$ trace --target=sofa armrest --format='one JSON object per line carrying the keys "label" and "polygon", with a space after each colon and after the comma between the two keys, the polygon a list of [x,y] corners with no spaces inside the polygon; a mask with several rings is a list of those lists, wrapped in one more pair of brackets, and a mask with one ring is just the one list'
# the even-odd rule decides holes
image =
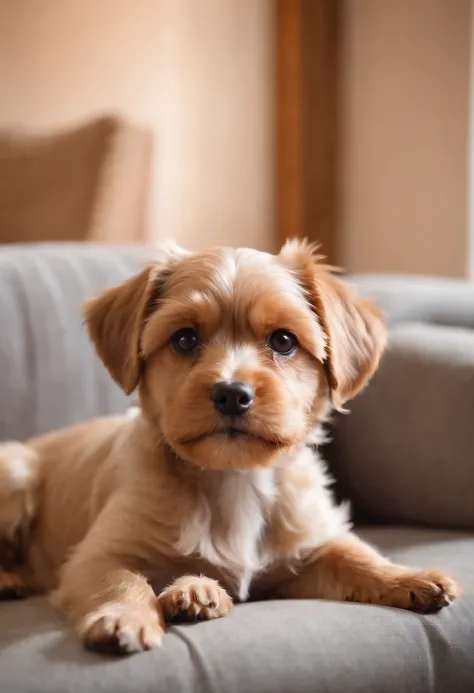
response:
{"label": "sofa armrest", "polygon": [[474,529],[474,329],[474,288],[465,282],[426,280],[389,280],[364,278],[356,282],[362,292],[375,298],[388,313],[390,328],[389,346],[378,372],[366,390],[351,404],[349,415],[338,416],[334,421],[333,442],[328,451],[331,466],[344,495],[352,499],[356,511],[366,520],[423,524]]}
{"label": "sofa armrest", "polygon": [[438,277],[391,275],[354,275],[348,278],[360,293],[371,299],[385,311],[390,326],[414,321],[474,329],[474,284],[462,280]]}

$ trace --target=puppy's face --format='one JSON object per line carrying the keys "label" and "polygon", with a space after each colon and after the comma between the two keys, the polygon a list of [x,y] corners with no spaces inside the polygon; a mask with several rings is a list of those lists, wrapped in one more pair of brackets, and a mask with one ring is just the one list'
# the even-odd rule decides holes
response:
{"label": "puppy's face", "polygon": [[268,465],[284,450],[303,442],[308,432],[325,406],[322,395],[327,395],[327,386],[323,372],[324,334],[296,279],[272,256],[250,250],[222,249],[191,257],[180,262],[163,284],[157,309],[152,313],[143,331],[142,350],[146,366],[141,386],[142,400],[160,427],[166,439],[179,456],[205,467],[240,468]]}
{"label": "puppy's face", "polygon": [[354,296],[320,264],[308,245],[292,242],[277,257],[247,249],[218,249],[193,256],[177,250],[167,252],[147,271],[89,303],[86,312],[91,335],[107,368],[127,392],[139,384],[142,406],[177,455],[204,468],[243,469],[273,465],[285,451],[303,443],[322,416],[326,413],[330,396],[337,407],[356,392],[375,369],[384,343],[384,331],[377,311]]}

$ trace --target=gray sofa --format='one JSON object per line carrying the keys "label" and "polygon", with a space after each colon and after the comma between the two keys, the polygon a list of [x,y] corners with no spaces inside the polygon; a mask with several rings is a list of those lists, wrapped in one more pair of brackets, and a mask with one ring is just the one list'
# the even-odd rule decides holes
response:
{"label": "gray sofa", "polygon": [[[361,277],[355,279],[363,293],[370,294],[387,310],[391,324],[391,345],[371,386],[351,405],[352,413],[334,420],[333,443],[326,452],[341,494],[352,499],[362,534],[394,559],[418,567],[445,567],[464,582],[465,594],[440,614],[420,615],[387,608],[317,601],[252,603],[236,607],[230,615],[220,621],[172,627],[160,650],[124,659],[108,659],[83,651],[75,636],[44,598],[0,604],[0,693],[132,692],[155,693],[159,691],[301,693],[380,692],[470,693],[474,688],[474,287],[455,281],[401,278]],[[3,247],[0,252],[0,439],[26,437],[96,415],[123,411],[128,404],[93,354],[82,325],[78,307],[84,297],[121,280],[142,266],[147,253],[138,247],[119,248],[69,244]]]}

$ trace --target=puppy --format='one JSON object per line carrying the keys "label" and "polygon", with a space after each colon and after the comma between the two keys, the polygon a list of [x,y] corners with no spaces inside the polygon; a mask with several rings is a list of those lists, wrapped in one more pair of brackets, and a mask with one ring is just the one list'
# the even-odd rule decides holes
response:
{"label": "puppy", "polygon": [[87,647],[104,652],[130,653],[159,646],[167,622],[178,615],[209,620],[226,615],[235,601],[274,598],[313,598],[353,601],[425,611],[439,609],[459,594],[459,586],[439,570],[418,571],[389,562],[351,532],[347,508],[333,502],[325,469],[314,447],[322,438],[321,428],[332,407],[339,409],[362,389],[376,369],[387,339],[381,315],[370,303],[359,298],[320,261],[313,246],[292,240],[275,256],[247,249],[217,249],[193,255],[170,245],[146,270],[85,304],[85,319],[97,353],[116,382],[129,394],[138,388],[140,407],[128,415],[95,420],[21,443],[5,443],[0,446],[0,537],[4,540],[0,589],[4,597],[18,596],[25,591],[50,591],[53,603],[65,613]]}

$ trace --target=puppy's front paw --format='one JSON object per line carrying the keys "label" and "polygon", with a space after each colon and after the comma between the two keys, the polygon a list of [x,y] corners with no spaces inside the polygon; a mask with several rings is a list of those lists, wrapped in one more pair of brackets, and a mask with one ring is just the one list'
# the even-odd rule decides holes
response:
{"label": "puppy's front paw", "polygon": [[86,626],[82,628],[82,640],[87,649],[111,655],[131,654],[160,646],[164,631],[162,625],[162,618],[159,608],[156,610],[147,605],[125,605],[117,604],[106,607],[99,612],[90,616],[86,620]]}
{"label": "puppy's front paw", "polygon": [[450,604],[462,592],[459,584],[452,578],[440,570],[425,570],[423,571],[407,571],[398,576],[392,589],[383,595],[383,603],[387,605],[426,613],[436,611]]}
{"label": "puppy's front paw", "polygon": [[232,600],[225,590],[221,587],[217,581],[201,576],[201,577],[190,575],[179,578],[161,593],[158,597],[165,619],[172,619],[176,616],[207,620],[222,617],[230,611],[233,605]]}

